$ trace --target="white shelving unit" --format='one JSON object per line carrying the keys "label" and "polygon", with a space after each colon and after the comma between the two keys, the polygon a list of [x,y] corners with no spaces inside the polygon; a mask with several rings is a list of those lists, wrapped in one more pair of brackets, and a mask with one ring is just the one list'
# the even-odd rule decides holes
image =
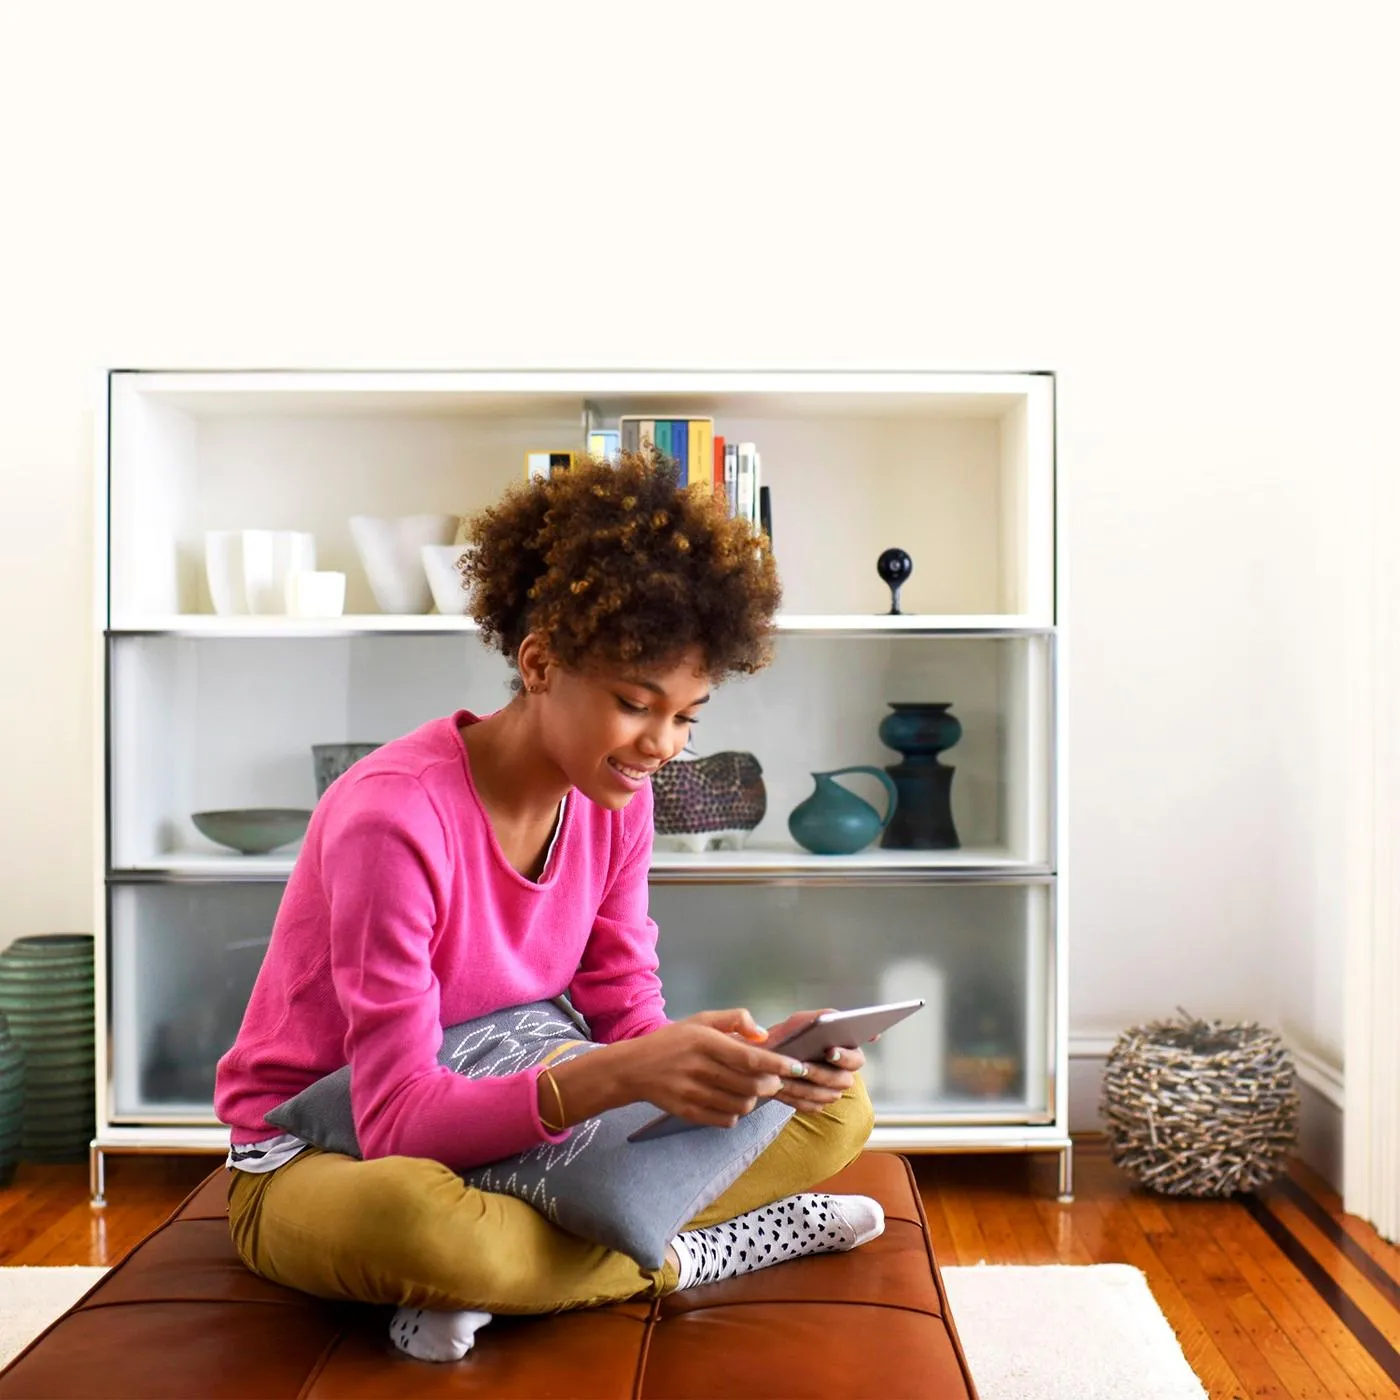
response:
{"label": "white shelving unit", "polygon": [[[1063,624],[1056,605],[1054,381],[1050,374],[502,372],[209,373],[114,371],[104,379],[100,440],[97,631],[104,698],[94,728],[106,784],[96,817],[103,863],[95,878],[100,1024],[94,1194],[100,1196],[104,1152],[214,1150],[224,1141],[211,1107],[213,1063],[231,1039],[296,850],[249,858],[221,850],[195,831],[189,813],[214,808],[315,805],[310,744],[385,740],[459,706],[483,712],[506,702],[507,667],[483,649],[466,618],[379,615],[348,535],[351,514],[473,513],[521,476],[526,450],[580,446],[586,425],[615,424],[620,413],[713,416],[717,432],[760,445],[786,605],[772,668],[720,690],[694,735],[698,752],[746,749],[762,762],[769,810],[744,851],[656,855],[652,896],[671,1013],[742,1002],[771,1019],[795,1007],[878,1000],[906,976],[940,990],[929,1010],[875,1046],[869,1077],[878,1112],[873,1146],[903,1150],[1028,1150],[1060,1153],[1062,1194],[1071,1188],[1067,1114]],[[815,857],[790,841],[785,820],[822,770],[898,761],[876,730],[895,700],[950,701],[964,736],[948,754],[960,848],[933,852],[875,847],[851,857]],[[203,573],[204,531],[242,527],[314,532],[319,566],[347,573],[347,615],[332,620],[213,616]],[[907,549],[915,563],[895,617],[873,562],[890,545]]]}

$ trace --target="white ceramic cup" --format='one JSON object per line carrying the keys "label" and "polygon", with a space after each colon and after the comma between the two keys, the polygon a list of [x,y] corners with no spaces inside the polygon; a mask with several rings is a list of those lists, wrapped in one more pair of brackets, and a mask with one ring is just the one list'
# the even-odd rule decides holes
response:
{"label": "white ceramic cup", "polygon": [[462,544],[424,545],[420,552],[433,600],[440,615],[465,615],[468,605],[468,592],[462,587],[463,580],[457,562],[466,550]]}
{"label": "white ceramic cup", "polygon": [[383,614],[425,614],[431,609],[433,599],[425,571],[421,552],[423,545],[451,545],[458,529],[459,516],[445,514],[424,514],[392,518],[357,516],[349,518],[350,531],[376,602]]}
{"label": "white ceramic cup", "polygon": [[287,573],[285,584],[285,608],[288,615],[305,618],[325,618],[342,616],[344,609],[346,576],[343,572],[306,570],[292,570]]}
{"label": "white ceramic cup", "polygon": [[292,571],[315,571],[315,536],[306,532],[263,530],[243,530],[242,535],[242,569],[248,612],[259,615],[280,614],[286,611],[286,580]]}
{"label": "white ceramic cup", "polygon": [[237,530],[211,530],[205,532],[205,553],[206,575],[212,605],[215,613],[221,616],[242,615],[248,613],[248,607],[243,572],[242,532]]}

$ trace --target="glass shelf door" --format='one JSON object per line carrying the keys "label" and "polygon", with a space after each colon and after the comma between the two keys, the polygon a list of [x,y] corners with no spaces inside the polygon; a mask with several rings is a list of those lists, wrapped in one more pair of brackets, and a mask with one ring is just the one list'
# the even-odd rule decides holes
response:
{"label": "glass shelf door", "polygon": [[923,997],[927,1005],[867,1049],[867,1082],[882,1123],[1042,1123],[1053,1117],[1054,955],[1053,882],[1048,881],[892,886],[656,887],[651,910],[660,928],[660,959],[669,1015],[677,1019],[704,1009],[746,1006],[763,1025],[775,1024],[797,1009],[853,1006]]}
{"label": "glass shelf door", "polygon": [[214,1066],[236,1037],[268,941],[282,891],[281,885],[195,885],[138,883],[110,887],[109,995],[111,1119],[115,1122],[213,1123]]}
{"label": "glass shelf door", "polygon": [[[719,687],[692,736],[697,754],[736,749],[754,753],[762,765],[768,812],[741,852],[679,853],[659,840],[654,867],[660,879],[883,878],[892,872],[980,870],[1039,872],[1051,869],[1053,635],[956,637],[875,635],[859,637],[784,635],[768,671]],[[243,637],[125,634],[110,638],[111,856],[113,869],[221,878],[285,878],[295,848],[252,860],[217,847],[195,829],[191,813],[249,808],[311,809],[316,802],[311,746],[331,742],[383,742],[461,706],[482,714],[509,702],[509,670],[470,634]],[[882,845],[845,859],[815,858],[797,846],[788,831],[787,816],[813,791],[812,773],[860,764],[889,768],[902,758],[878,732],[894,701],[950,702],[962,736],[938,761],[952,771],[951,812],[959,846],[935,851]],[[846,779],[861,795],[882,803],[874,778]]]}
{"label": "glass shelf door", "polygon": [[266,856],[243,856],[206,838],[191,821],[194,812],[279,808],[310,812],[318,800],[312,745],[332,743],[383,743],[460,707],[482,714],[509,700],[507,667],[475,637],[444,634],[257,638],[126,635],[110,638],[110,861],[114,871],[216,879],[285,880],[298,847],[292,844]]}
{"label": "glass shelf door", "polygon": [[[1054,634],[957,637],[873,633],[861,636],[783,635],[769,669],[720,687],[693,732],[691,746],[699,756],[734,750],[753,753],[762,768],[768,810],[740,852],[671,853],[669,842],[658,838],[654,868],[680,879],[725,873],[739,879],[781,874],[838,876],[844,868],[856,878],[904,865],[917,870],[1006,869],[1041,872],[1052,870]],[[882,720],[894,717],[894,703],[946,703],[962,733],[936,760],[951,776],[949,805],[957,846],[937,849],[916,847],[907,840],[880,841],[854,857],[815,859],[796,844],[788,829],[789,814],[814,791],[814,774],[861,764],[889,770],[905,758],[881,736]],[[877,778],[856,774],[838,779],[883,812],[885,800]]]}

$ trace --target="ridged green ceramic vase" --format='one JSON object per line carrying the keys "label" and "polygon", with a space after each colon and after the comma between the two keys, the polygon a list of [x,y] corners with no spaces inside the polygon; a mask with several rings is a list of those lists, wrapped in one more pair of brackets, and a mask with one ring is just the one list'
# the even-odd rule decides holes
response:
{"label": "ridged green ceramic vase", "polygon": [[20,937],[0,953],[0,1011],[7,1019],[12,1036],[24,1050],[25,1078],[21,1160],[41,1163],[80,1160],[86,1156],[95,1128],[94,939],[89,934],[48,934]]}
{"label": "ridged green ceramic vase", "polygon": [[12,1035],[6,1017],[0,1012],[0,1188],[9,1186],[19,1161],[23,1121],[25,1086],[25,1063],[23,1049]]}

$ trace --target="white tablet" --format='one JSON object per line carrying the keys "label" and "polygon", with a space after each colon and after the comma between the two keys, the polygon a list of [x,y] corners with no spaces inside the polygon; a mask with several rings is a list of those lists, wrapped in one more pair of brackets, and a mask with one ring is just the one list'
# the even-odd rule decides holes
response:
{"label": "white tablet", "polygon": [[[827,1051],[835,1047],[850,1048],[871,1040],[925,1005],[923,998],[909,1001],[827,1012],[777,1045],[764,1047],[792,1058],[821,1063]],[[654,1118],[628,1136],[628,1142],[644,1141],[707,1126],[667,1113]]]}

